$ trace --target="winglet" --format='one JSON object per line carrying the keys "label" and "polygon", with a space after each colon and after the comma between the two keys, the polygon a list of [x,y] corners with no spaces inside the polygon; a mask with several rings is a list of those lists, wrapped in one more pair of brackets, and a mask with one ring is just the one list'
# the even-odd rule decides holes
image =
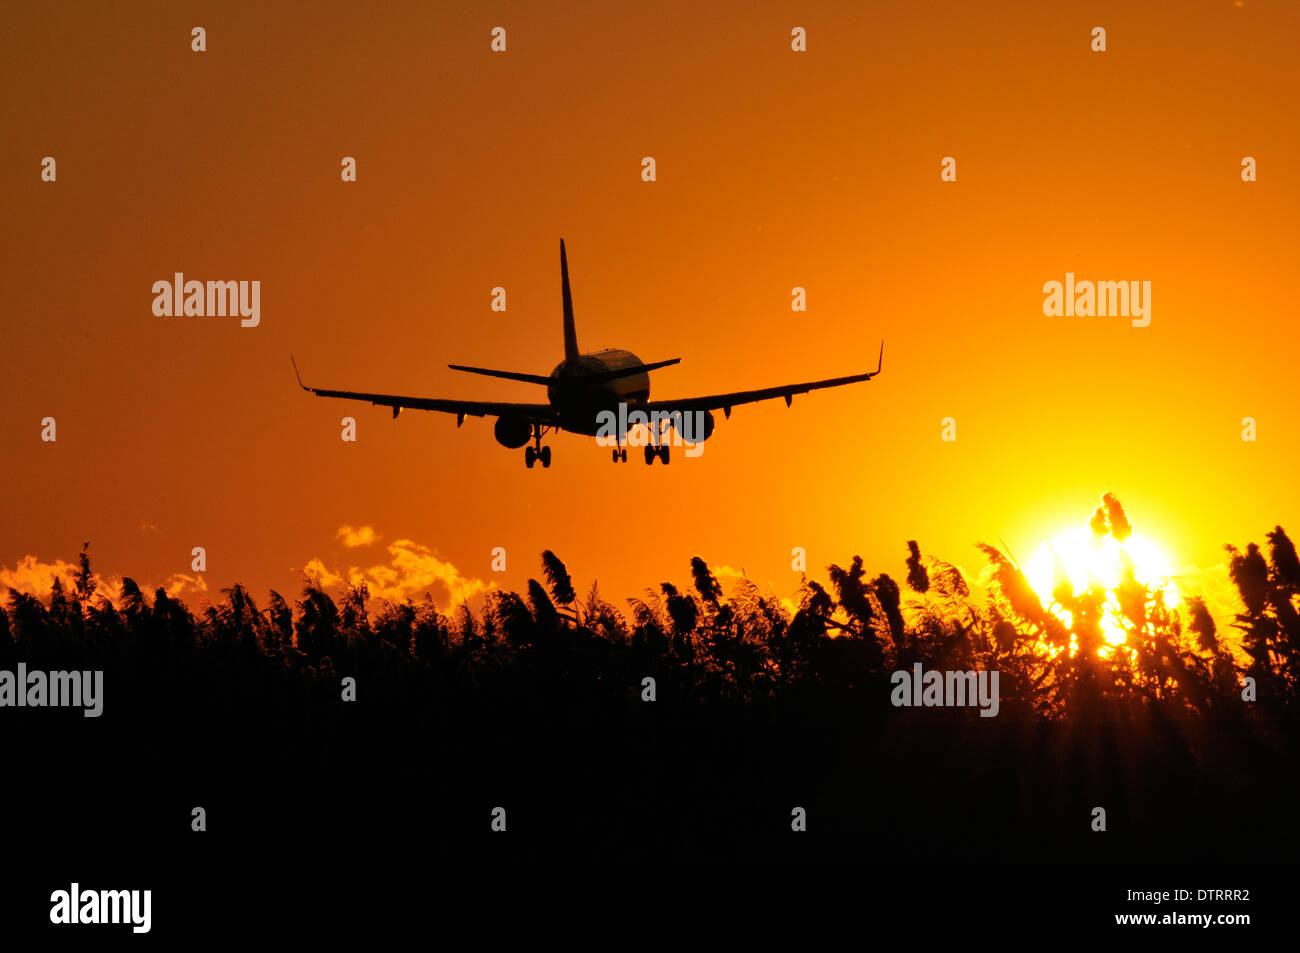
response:
{"label": "winglet", "polygon": [[296,363],[296,361],[291,354],[291,361],[300,387],[304,390],[311,390],[303,384]]}
{"label": "winglet", "polygon": [[876,374],[879,374],[883,365],[883,352],[884,342],[882,338],[878,361],[878,365],[877,369]]}

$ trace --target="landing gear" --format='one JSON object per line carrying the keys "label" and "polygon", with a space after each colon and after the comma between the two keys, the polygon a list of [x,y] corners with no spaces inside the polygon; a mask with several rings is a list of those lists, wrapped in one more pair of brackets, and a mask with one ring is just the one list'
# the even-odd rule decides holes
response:
{"label": "landing gear", "polygon": [[551,447],[541,447],[541,441],[545,428],[539,424],[533,424],[533,435],[534,446],[525,448],[525,464],[527,468],[532,469],[537,461],[541,462],[543,468],[549,468],[552,460]]}
{"label": "landing gear", "polygon": [[626,462],[627,458],[627,453],[626,449],[618,448],[612,449],[612,462],[618,463],[619,462]]}
{"label": "landing gear", "polygon": [[661,422],[657,425],[650,428],[650,442],[644,448],[644,457],[646,465],[651,465],[657,457],[666,465],[670,462],[669,452],[670,448],[669,439],[669,426]]}

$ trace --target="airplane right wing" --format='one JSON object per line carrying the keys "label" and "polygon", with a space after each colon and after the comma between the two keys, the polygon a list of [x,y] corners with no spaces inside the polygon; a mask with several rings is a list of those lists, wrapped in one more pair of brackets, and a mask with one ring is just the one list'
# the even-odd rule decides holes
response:
{"label": "airplane right wing", "polygon": [[679,410],[683,412],[723,410],[726,416],[730,415],[731,408],[736,405],[783,397],[789,405],[794,395],[806,393],[813,390],[828,388],[869,380],[880,373],[883,365],[883,340],[876,371],[812,382],[784,385],[761,389],[701,397],[652,401],[645,406],[647,412],[660,411],[670,412]]}
{"label": "airplane right wing", "polygon": [[309,387],[303,383],[294,361],[294,368],[301,388],[317,396],[366,401],[373,404],[392,408],[394,417],[404,408],[442,412],[457,415],[459,425],[465,416],[494,416],[522,419],[547,426],[556,426],[558,422],[553,407],[544,403],[519,403],[441,399],[337,390]]}

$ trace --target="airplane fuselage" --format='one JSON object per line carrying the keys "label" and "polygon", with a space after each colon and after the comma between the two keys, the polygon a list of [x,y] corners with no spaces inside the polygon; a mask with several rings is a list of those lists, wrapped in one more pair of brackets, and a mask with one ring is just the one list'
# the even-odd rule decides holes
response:
{"label": "airplane fuselage", "polygon": [[593,379],[610,372],[643,366],[643,362],[628,350],[607,349],[561,362],[551,373],[547,399],[556,412],[562,428],[570,432],[594,436],[598,430],[598,416],[603,410],[617,413],[620,402],[627,404],[629,411],[644,406],[649,399],[650,385],[649,373],[643,372],[606,380]]}

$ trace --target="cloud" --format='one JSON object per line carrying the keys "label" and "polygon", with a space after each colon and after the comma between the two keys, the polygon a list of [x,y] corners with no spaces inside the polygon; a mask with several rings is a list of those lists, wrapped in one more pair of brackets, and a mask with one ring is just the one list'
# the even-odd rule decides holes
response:
{"label": "cloud", "polygon": [[333,572],[327,568],[323,561],[319,557],[310,559],[302,571],[321,589],[332,589],[341,587],[346,584],[347,580],[344,576]]}
{"label": "cloud", "polygon": [[[443,608],[451,608],[495,587],[495,583],[464,575],[451,563],[441,559],[428,547],[408,539],[399,539],[386,546],[390,561],[365,568],[353,566],[346,569],[332,568],[320,557],[310,559],[303,571],[322,589],[331,590],[364,582],[372,598],[396,602],[415,600],[428,592]],[[371,527],[363,527],[374,539],[378,538]]]}
{"label": "cloud", "polygon": [[371,526],[367,525],[355,528],[349,525],[342,525],[336,534],[336,538],[342,540],[344,546],[348,548],[355,548],[372,545],[380,538]]}
{"label": "cloud", "polygon": [[206,580],[201,576],[194,576],[177,573],[169,577],[162,587],[171,598],[188,602],[192,597],[208,593],[208,586]]}
{"label": "cloud", "polygon": [[[65,594],[71,596],[76,591],[76,579],[80,565],[62,560],[46,563],[33,554],[20,558],[15,568],[0,565],[0,589],[10,588],[36,597],[47,603],[52,595],[54,580],[59,579]],[[173,598],[185,599],[208,592],[207,582],[200,576],[190,576],[178,573],[168,577],[160,586]],[[115,606],[120,606],[123,581],[122,576],[105,576],[92,571],[92,579],[95,584],[93,602],[102,597]],[[141,589],[148,593],[159,587],[141,585]]]}
{"label": "cloud", "polygon": [[11,588],[47,601],[52,593],[55,578],[59,579],[65,593],[75,592],[76,585],[75,578],[78,571],[78,565],[61,560],[50,563],[43,562],[33,555],[27,555],[21,558],[16,567],[12,570],[5,566],[0,566],[0,586]]}

